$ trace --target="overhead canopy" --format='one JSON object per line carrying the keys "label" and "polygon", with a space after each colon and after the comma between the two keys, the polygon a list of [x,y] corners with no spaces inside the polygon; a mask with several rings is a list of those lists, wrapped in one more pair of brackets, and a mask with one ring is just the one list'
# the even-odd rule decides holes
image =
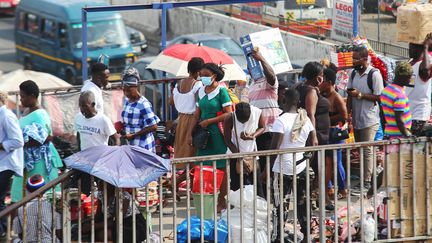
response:
{"label": "overhead canopy", "polygon": [[38,85],[40,90],[45,89],[51,89],[72,87],[72,85],[57,77],[47,73],[19,69],[0,76],[0,90],[8,92],[19,92],[19,86],[23,81],[30,80],[34,81]]}

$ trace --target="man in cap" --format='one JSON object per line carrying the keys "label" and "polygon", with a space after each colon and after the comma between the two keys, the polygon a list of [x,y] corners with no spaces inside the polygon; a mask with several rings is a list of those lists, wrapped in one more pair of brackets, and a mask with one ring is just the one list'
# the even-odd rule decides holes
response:
{"label": "man in cap", "polygon": [[[54,216],[54,222],[52,222],[52,205],[47,199],[43,198],[40,205],[37,197],[24,206],[26,209],[27,218],[26,231],[26,239],[28,243],[47,242],[52,242],[52,224],[55,223],[54,227],[56,230],[56,236],[55,242],[60,243],[62,224],[62,218],[60,214],[56,212]],[[23,207],[18,209],[18,213],[13,222],[13,231],[19,235],[19,239],[15,239],[14,243],[23,241],[23,226],[24,218]],[[40,174],[36,174],[27,179],[26,188],[28,193],[32,193],[45,185],[45,180]],[[42,221],[41,230],[41,235],[39,235],[39,221]],[[38,219],[40,215],[43,219]],[[40,206],[41,213],[39,213],[39,208]]]}
{"label": "man in cap", "polygon": [[155,148],[156,146],[153,134],[157,129],[157,124],[161,121],[155,114],[153,110],[152,105],[146,98],[139,93],[138,88],[138,83],[140,79],[138,71],[134,68],[128,68],[123,76],[122,82],[124,94],[126,98],[121,115],[124,126],[125,132],[126,133],[123,137],[128,140],[130,144],[142,147],[155,153],[156,152]]}
{"label": "man in cap", "polygon": [[411,119],[410,102],[405,92],[404,87],[408,85],[411,79],[413,72],[412,66],[407,62],[403,62],[398,64],[395,70],[395,75],[394,82],[386,87],[381,94],[380,99],[386,122],[385,130],[385,134],[389,139],[393,138],[408,137],[412,135],[409,130],[411,127]]}

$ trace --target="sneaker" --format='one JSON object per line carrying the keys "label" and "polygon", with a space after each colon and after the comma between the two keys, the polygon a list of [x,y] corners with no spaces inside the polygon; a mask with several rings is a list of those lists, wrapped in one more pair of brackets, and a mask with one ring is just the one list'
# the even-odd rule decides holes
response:
{"label": "sneaker", "polygon": [[369,182],[364,182],[363,189],[363,191],[361,190],[360,185],[359,185],[355,187],[351,190],[351,195],[355,196],[359,196],[362,194],[360,193],[366,194],[367,194],[367,193],[371,187],[371,183]]}

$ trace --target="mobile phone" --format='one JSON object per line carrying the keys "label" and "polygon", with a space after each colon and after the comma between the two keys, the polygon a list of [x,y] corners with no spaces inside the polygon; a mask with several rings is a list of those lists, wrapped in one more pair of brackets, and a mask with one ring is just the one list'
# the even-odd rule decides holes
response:
{"label": "mobile phone", "polygon": [[347,91],[353,91],[355,89],[353,88],[347,88]]}

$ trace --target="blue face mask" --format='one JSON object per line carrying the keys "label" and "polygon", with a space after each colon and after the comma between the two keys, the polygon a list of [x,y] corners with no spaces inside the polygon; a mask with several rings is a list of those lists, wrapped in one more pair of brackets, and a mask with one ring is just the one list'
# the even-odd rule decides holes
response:
{"label": "blue face mask", "polygon": [[202,82],[204,86],[210,86],[212,83],[212,78],[210,77],[201,77],[201,82]]}

